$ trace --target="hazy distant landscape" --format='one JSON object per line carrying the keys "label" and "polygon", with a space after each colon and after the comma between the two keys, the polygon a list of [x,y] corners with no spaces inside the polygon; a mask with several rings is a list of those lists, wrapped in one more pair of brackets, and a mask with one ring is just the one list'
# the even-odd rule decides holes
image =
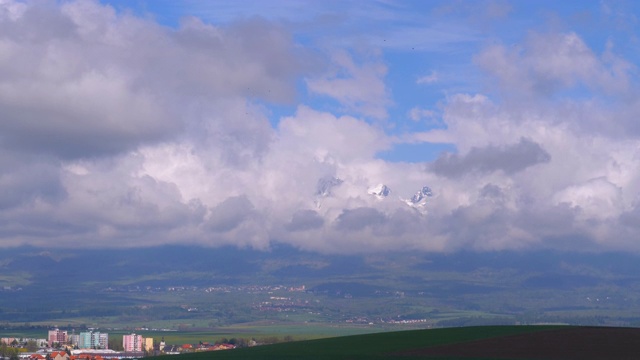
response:
{"label": "hazy distant landscape", "polygon": [[29,247],[15,248],[1,253],[0,304],[0,332],[7,333],[12,328],[52,326],[158,330],[243,332],[306,338],[404,329],[497,324],[505,325],[555,323],[561,324],[639,326],[640,262],[636,256],[617,253],[592,254],[545,251],[534,253],[503,252],[442,254],[328,255],[300,251],[287,246],[276,246],[268,252],[236,249],[231,247],[209,249],[196,247],[165,246],[154,248],[118,250],[47,250]]}

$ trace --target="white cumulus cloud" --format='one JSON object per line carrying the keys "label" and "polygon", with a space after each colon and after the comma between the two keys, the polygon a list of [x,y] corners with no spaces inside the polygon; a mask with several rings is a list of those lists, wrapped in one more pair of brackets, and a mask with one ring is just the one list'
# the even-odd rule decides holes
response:
{"label": "white cumulus cloud", "polygon": [[[280,241],[305,249],[328,252],[372,252],[398,249],[432,251],[568,248],[639,251],[640,152],[635,64],[618,54],[610,41],[598,50],[576,32],[532,33],[513,44],[492,43],[481,48],[469,63],[486,77],[485,86],[475,91],[447,90],[434,108],[424,103],[397,110],[390,85],[394,68],[381,52],[362,55],[370,43],[355,49],[318,47],[294,38],[295,25],[256,18],[231,21],[220,27],[192,16],[173,29],[90,0],[58,3],[2,0],[0,8],[0,247],[27,244],[46,246],[124,247],[179,243],[215,246],[226,244],[264,249]],[[390,162],[377,155],[404,143],[450,143],[457,151],[441,154],[430,163]],[[438,123],[434,129],[414,132],[397,128],[393,113],[414,120],[410,126]],[[403,202],[427,185],[434,193],[419,210]],[[379,183],[391,189],[387,197],[375,198],[366,191]],[[446,86],[435,71],[418,82]],[[293,109],[288,115],[273,115],[271,106],[285,104]],[[494,16],[507,16],[511,10],[500,6]]]}

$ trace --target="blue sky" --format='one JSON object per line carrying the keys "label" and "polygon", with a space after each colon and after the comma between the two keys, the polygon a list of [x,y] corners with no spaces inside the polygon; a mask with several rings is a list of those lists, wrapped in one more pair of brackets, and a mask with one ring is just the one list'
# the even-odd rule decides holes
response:
{"label": "blue sky", "polygon": [[[375,252],[398,248],[433,251],[571,248],[594,251],[614,250],[639,251],[640,175],[638,72],[638,3],[629,1],[278,1],[130,1],[86,0],[49,2],[6,0],[0,2],[0,159],[2,192],[0,202],[0,246],[46,245],[98,247],[145,246],[176,243],[267,249],[276,242],[321,252]],[[430,196],[418,196],[426,186]]]}
{"label": "blue sky", "polygon": [[[325,52],[332,47],[345,49],[350,52],[367,51],[379,52],[376,59],[386,66],[384,80],[388,93],[387,116],[383,125],[385,132],[395,135],[445,126],[440,119],[442,104],[450,94],[484,92],[499,101],[500,94],[494,92],[489,79],[483,76],[474,62],[474,57],[486,44],[497,43],[516,46],[531,32],[576,31],[595,52],[604,52],[609,43],[614,45],[616,53],[637,59],[637,40],[634,32],[638,7],[634,2],[612,1],[392,1],[335,1],[331,2],[303,1],[266,2],[262,1],[226,2],[218,1],[115,1],[101,0],[123,13],[132,12],[137,16],[150,18],[169,28],[179,28],[181,21],[188,17],[196,17],[207,23],[219,26],[227,26],[239,20],[260,17],[287,27],[297,43],[319,52]],[[282,104],[264,103],[271,110],[270,121],[275,127],[281,117],[293,114],[298,103],[310,104],[314,108],[346,113],[334,99],[310,94],[302,79],[298,85],[296,102]],[[432,161],[443,151],[455,151],[455,144],[400,144],[378,155],[384,160],[416,162]],[[428,121],[411,120],[411,110],[419,107],[432,113]],[[580,97],[591,95],[579,88],[571,88],[563,95]]]}

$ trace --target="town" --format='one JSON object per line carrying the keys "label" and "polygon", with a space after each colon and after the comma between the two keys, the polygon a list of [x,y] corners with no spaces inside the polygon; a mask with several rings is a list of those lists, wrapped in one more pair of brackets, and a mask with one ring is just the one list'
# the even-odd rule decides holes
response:
{"label": "town", "polygon": [[241,346],[253,346],[258,344],[254,341],[247,342],[234,339],[231,344],[228,340],[212,344],[205,342],[194,344],[171,345],[165,343],[164,338],[156,343],[153,338],[133,333],[122,335],[122,342],[118,349],[110,349],[109,333],[91,330],[82,332],[77,334],[56,328],[48,331],[48,338],[30,338],[8,337],[0,338],[0,359],[19,360],[100,360],[134,358],[159,355],[174,355],[188,352],[228,350]]}

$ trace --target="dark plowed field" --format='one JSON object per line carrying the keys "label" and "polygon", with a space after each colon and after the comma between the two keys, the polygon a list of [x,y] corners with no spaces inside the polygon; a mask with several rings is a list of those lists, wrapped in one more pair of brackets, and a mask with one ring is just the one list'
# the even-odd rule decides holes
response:
{"label": "dark plowed field", "polygon": [[527,334],[507,336],[456,344],[439,346],[397,353],[392,355],[416,356],[421,358],[438,357],[444,357],[502,359],[581,360],[597,360],[640,359],[640,329],[634,328],[585,328],[572,328],[544,331]]}

